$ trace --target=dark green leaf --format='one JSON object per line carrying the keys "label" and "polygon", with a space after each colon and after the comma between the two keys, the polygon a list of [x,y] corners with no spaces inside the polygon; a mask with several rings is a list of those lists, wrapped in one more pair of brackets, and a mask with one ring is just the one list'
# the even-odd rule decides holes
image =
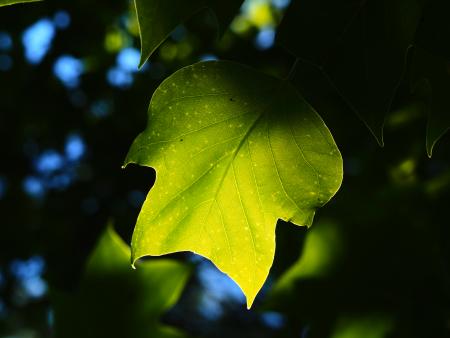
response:
{"label": "dark green leaf", "polygon": [[450,104],[448,97],[450,90],[450,61],[438,56],[432,54],[421,48],[415,48],[413,58],[413,90],[426,100],[426,108],[428,117],[428,121],[426,131],[426,147],[428,156],[431,157],[434,147],[438,141],[450,128]]}
{"label": "dark green leaf", "polygon": [[412,68],[413,72],[412,76],[413,86],[426,96],[428,115],[428,121],[426,135],[426,145],[428,156],[432,156],[433,148],[438,141],[450,128],[450,104],[448,97],[450,90],[450,23],[447,17],[450,10],[450,2],[446,0],[432,0],[425,13],[424,18],[419,27],[417,37],[417,43],[420,47],[414,51]]}
{"label": "dark green leaf", "polygon": [[205,8],[210,8],[214,10],[220,26],[224,27],[229,24],[243,0],[235,0],[227,1],[225,7],[222,0],[193,0],[189,1],[183,0],[135,0],[135,6],[137,14],[140,32],[141,44],[141,56],[140,65],[141,67],[162,42],[167,38],[177,25],[185,21],[198,11]]}
{"label": "dark green leaf", "polygon": [[294,0],[281,24],[279,38],[286,47],[304,61],[312,64],[319,68],[348,104],[365,123],[382,146],[383,142],[383,128],[385,116],[389,110],[397,88],[404,74],[406,52],[412,43],[421,12],[420,0],[346,0],[342,1],[328,0]]}
{"label": "dark green leaf", "polygon": [[132,270],[130,263],[130,249],[109,226],[91,256],[87,264],[84,277],[81,282],[79,290],[74,294],[69,294],[53,290],[52,295],[55,317],[55,324],[56,336],[65,338],[76,337],[96,338],[104,337],[163,338],[185,337],[184,335],[171,327],[162,326],[159,322],[160,315],[173,306],[178,299],[190,273],[189,267],[176,261],[164,259],[144,262],[138,265],[138,270]]}

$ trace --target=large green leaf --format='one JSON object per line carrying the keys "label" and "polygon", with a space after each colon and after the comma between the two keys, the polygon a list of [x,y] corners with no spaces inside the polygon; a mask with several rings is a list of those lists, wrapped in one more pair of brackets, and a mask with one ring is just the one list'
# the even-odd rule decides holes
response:
{"label": "large green leaf", "polygon": [[23,3],[32,2],[43,1],[41,0],[0,0],[0,7],[14,4]]}
{"label": "large green leaf", "polygon": [[308,64],[318,67],[347,103],[364,122],[380,144],[383,144],[383,128],[385,117],[390,108],[395,93],[404,73],[407,50],[412,43],[421,13],[420,0],[345,0],[341,1],[331,0],[294,0],[280,26],[279,39],[291,51],[304,61],[300,66]]}
{"label": "large green leaf", "polygon": [[125,163],[132,162],[156,168],[157,179],[145,202],[138,218],[132,241],[132,261],[146,255],[159,255],[180,251],[192,251],[210,259],[218,268],[229,275],[245,293],[249,308],[266,278],[273,261],[275,245],[275,226],[279,218],[300,225],[311,225],[316,209],[325,204],[338,191],[342,178],[342,158],[329,131],[319,116],[288,82],[279,80],[257,72],[239,64],[221,61],[200,63],[182,69],[164,81],[154,94],[149,109],[149,121],[147,129],[134,141]]}
{"label": "large green leaf", "polygon": [[193,0],[189,1],[183,0],[134,0],[139,26],[141,42],[141,57],[140,66],[142,66],[160,44],[165,40],[178,24],[182,23],[200,10],[208,7],[214,10],[220,26],[224,27],[229,24],[243,0],[235,0],[227,1],[225,6],[223,1],[217,0]]}
{"label": "large green leaf", "polygon": [[160,325],[159,320],[160,315],[172,306],[178,299],[190,273],[190,268],[182,263],[167,259],[142,262],[137,270],[132,270],[130,266],[130,249],[113,230],[110,226],[102,236],[87,264],[85,274],[78,291],[74,295],[52,290],[52,298],[55,315],[55,326],[56,336],[65,338],[76,337],[96,338],[103,337],[171,338],[184,337],[184,335],[173,328]]}

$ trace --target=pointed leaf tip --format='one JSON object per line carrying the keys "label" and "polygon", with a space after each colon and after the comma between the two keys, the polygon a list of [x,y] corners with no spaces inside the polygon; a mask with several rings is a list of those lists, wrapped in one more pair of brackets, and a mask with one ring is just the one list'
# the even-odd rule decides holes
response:
{"label": "pointed leaf tip", "polygon": [[238,10],[243,1],[239,0],[218,1],[214,0],[134,0],[134,3],[137,16],[141,45],[141,57],[139,65],[139,70],[159,46],[165,41],[178,25],[183,23],[199,11],[205,8],[209,8],[213,10],[219,23],[219,27],[223,30],[223,27],[228,25]]}

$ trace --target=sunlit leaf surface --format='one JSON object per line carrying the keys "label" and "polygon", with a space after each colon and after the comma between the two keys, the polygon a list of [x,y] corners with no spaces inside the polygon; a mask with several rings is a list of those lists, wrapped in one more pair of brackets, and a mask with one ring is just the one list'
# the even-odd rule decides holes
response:
{"label": "sunlit leaf surface", "polygon": [[218,61],[195,64],[179,71],[164,81],[154,94],[149,109],[148,127],[133,143],[125,162],[154,167],[157,173],[156,183],[147,197],[138,219],[132,241],[132,261],[146,255],[159,255],[180,251],[192,251],[210,259],[218,268],[229,275],[245,293],[249,308],[265,280],[273,261],[275,246],[275,228],[278,218],[300,225],[311,225],[316,209],[325,204],[338,191],[342,178],[342,158],[329,131],[319,116],[289,83],[270,77],[238,64]]}

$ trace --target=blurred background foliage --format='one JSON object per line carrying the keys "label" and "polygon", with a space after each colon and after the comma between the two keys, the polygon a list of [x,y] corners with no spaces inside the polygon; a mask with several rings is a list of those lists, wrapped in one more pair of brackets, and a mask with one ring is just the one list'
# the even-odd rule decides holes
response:
{"label": "blurred background foliage", "polygon": [[[163,79],[179,68],[202,60],[227,59],[238,61],[283,78],[288,75],[295,58],[275,42],[276,29],[290,0],[247,0],[222,38],[216,40],[215,19],[209,11],[201,11],[173,32],[141,70],[137,69],[139,58],[138,29],[132,3],[127,1],[48,0],[44,2],[0,8],[0,207],[0,337],[35,338],[55,336],[56,304],[49,295],[55,290],[75,298],[82,288],[87,262],[110,219],[125,242],[129,243],[139,209],[156,175],[149,168],[130,167],[122,171],[121,164],[133,139],[145,127],[147,106],[152,93]],[[410,99],[408,84],[403,83],[385,126],[385,147],[381,149],[365,127],[327,84],[317,80],[305,83],[313,71],[300,68],[293,80],[323,117],[343,154],[345,175],[341,192],[318,213],[314,226],[309,230],[280,222],[277,231],[277,248],[275,262],[267,283],[251,311],[246,311],[244,297],[236,285],[208,262],[192,254],[176,254],[171,257],[190,266],[193,270],[176,305],[164,314],[149,314],[139,327],[133,327],[133,338],[149,331],[157,320],[195,337],[330,337],[334,338],[429,337],[450,337],[450,230],[447,212],[450,201],[450,148],[447,135],[437,147],[431,160],[425,150],[426,112],[419,100]],[[113,319],[124,310],[118,307],[124,296],[118,292],[99,299]],[[155,286],[133,301],[137,310],[151,297],[160,297],[162,290]],[[113,289],[117,278],[99,278],[104,289]],[[83,304],[71,310],[74,321],[82,321]]]}

